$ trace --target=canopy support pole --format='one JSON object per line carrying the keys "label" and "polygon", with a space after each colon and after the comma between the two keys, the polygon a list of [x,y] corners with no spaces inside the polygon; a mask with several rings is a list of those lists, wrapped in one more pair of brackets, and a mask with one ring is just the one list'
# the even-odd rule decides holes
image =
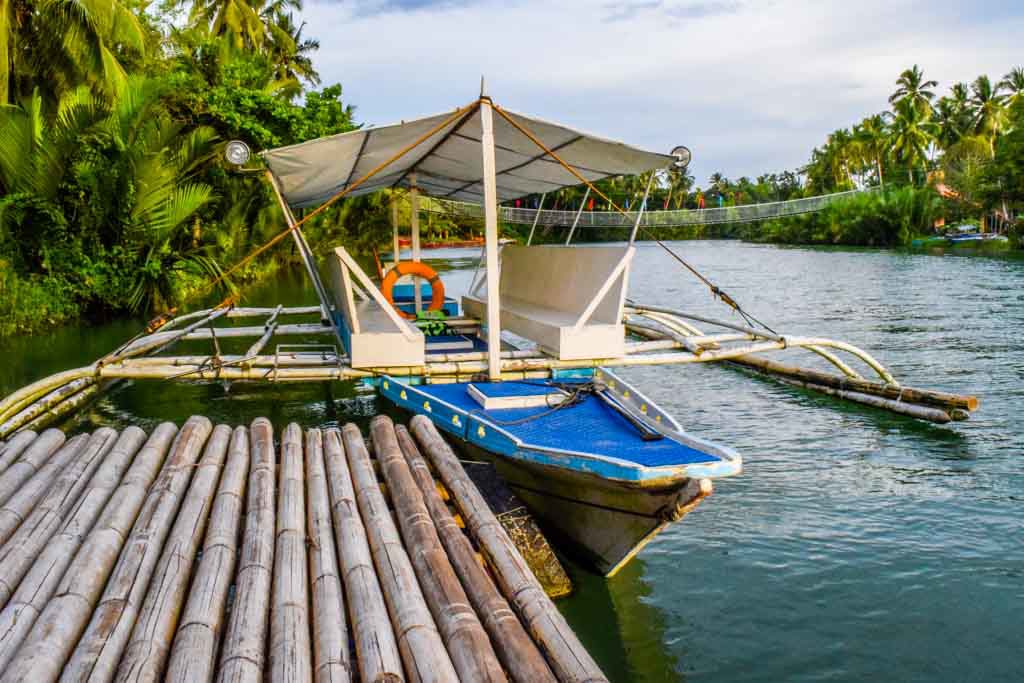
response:
{"label": "canopy support pole", "polygon": [[392,256],[393,264],[397,266],[400,261],[399,223],[398,208],[398,202],[392,193],[391,210],[392,238],[393,244],[393,251]]}
{"label": "canopy support pole", "polygon": [[488,97],[481,97],[480,108],[482,135],[481,139],[484,197],[486,270],[488,284],[487,289],[487,320],[488,374],[491,381],[501,381],[500,279],[498,255],[498,229],[496,175],[492,103]]}
{"label": "canopy support pole", "polygon": [[531,244],[536,230],[546,197],[546,193],[543,193],[536,211],[535,215],[526,244],[528,246]]}
{"label": "canopy support pole", "polygon": [[[409,174],[410,190],[410,214],[412,261],[419,262],[421,258],[419,214],[419,191],[417,185],[416,173],[414,172]],[[417,314],[421,312],[423,307],[422,296],[420,289],[420,282],[415,279],[413,281],[415,310]]]}
{"label": "canopy support pole", "polygon": [[590,193],[590,187],[588,186],[583,199],[574,219],[571,229],[565,243],[567,247],[570,243],[573,236]]}
{"label": "canopy support pole", "polygon": [[635,241],[644,212],[646,208],[649,194],[654,178],[655,172],[651,171],[644,193],[640,208],[639,208],[634,226],[629,239],[629,244],[632,245]]}
{"label": "canopy support pole", "polygon": [[297,248],[303,260],[307,272],[310,277],[320,304],[322,320],[326,322],[331,322],[329,297],[317,271],[313,255],[301,229],[297,224],[295,217],[283,196],[274,174],[268,170],[266,174],[272,187],[287,224],[291,232]]}

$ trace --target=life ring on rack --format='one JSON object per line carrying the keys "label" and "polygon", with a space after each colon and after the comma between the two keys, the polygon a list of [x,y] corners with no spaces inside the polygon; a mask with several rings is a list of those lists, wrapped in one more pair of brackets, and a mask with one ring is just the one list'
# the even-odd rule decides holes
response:
{"label": "life ring on rack", "polygon": [[410,320],[416,319],[416,314],[403,311],[395,305],[393,294],[393,287],[402,276],[411,275],[425,279],[431,284],[431,300],[427,310],[436,311],[442,310],[445,302],[445,294],[444,285],[434,269],[422,262],[412,261],[402,261],[391,268],[385,276],[382,282],[381,291],[386,300],[390,303],[401,316]]}

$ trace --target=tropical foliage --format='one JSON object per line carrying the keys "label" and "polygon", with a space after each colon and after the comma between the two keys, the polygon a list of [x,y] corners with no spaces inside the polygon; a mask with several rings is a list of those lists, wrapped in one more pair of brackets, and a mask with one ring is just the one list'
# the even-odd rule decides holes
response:
{"label": "tropical foliage", "polygon": [[[146,314],[170,309],[193,295],[206,294],[207,284],[260,243],[281,230],[282,218],[262,178],[234,173],[221,162],[221,145],[237,137],[257,150],[354,129],[353,108],[343,103],[339,84],[315,91],[320,81],[309,56],[319,45],[303,33],[298,0],[219,0],[183,5],[173,0],[161,6],[115,0],[0,0],[0,245],[0,335],[83,315],[94,318],[126,313]],[[224,283],[208,296],[223,296],[231,286],[296,257],[283,249],[274,261],[262,261]],[[347,222],[336,212],[310,224],[310,239],[319,240],[345,233]]]}

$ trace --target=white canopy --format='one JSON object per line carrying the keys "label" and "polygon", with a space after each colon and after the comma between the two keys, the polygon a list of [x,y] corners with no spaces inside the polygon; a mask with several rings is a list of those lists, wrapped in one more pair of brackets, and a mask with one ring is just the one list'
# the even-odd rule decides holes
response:
{"label": "white canopy", "polygon": [[[436,128],[426,139],[349,194],[355,196],[391,187],[410,187],[410,174],[415,172],[416,186],[427,195],[483,203],[480,106],[476,102],[458,117],[441,127],[451,112],[392,125],[353,131],[264,152],[262,156],[279,182],[286,201],[296,208],[321,204]],[[650,152],[501,109],[590,182],[613,176],[635,174],[668,166],[676,158]],[[540,148],[521,131],[496,113],[494,123],[497,196],[499,202],[579,184],[580,180]]]}

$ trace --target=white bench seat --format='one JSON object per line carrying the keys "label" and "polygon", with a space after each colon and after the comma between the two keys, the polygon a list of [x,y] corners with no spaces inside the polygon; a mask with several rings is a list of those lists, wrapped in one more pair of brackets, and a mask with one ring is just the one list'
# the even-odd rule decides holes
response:
{"label": "white bench seat", "polygon": [[[619,357],[625,354],[625,330],[621,321],[628,274],[628,265],[634,252],[633,247],[506,247],[502,253],[500,283],[501,327],[536,343],[542,350],[563,360]],[[472,293],[462,298],[465,313],[486,321],[486,294]]]}

